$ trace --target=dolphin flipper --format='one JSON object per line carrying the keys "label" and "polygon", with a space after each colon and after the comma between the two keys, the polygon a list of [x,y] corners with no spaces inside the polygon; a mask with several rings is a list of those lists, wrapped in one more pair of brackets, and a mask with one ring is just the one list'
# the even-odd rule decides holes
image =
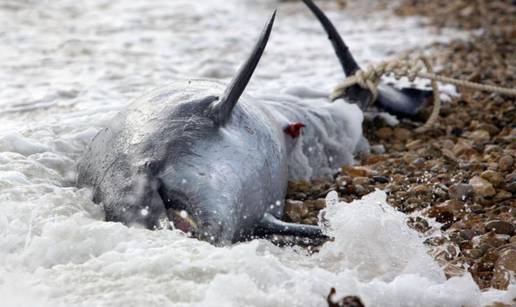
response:
{"label": "dolphin flipper", "polygon": [[396,89],[390,86],[383,84],[379,84],[379,93],[377,103],[381,108],[390,113],[402,117],[414,117],[421,111],[429,97],[432,97],[433,91],[429,90],[424,90],[413,88],[408,88]]}
{"label": "dolphin flipper", "polygon": [[301,237],[314,238],[328,238],[322,231],[319,227],[311,225],[306,225],[283,222],[272,215],[267,212],[254,230],[252,234],[256,236],[273,235],[288,235]]}

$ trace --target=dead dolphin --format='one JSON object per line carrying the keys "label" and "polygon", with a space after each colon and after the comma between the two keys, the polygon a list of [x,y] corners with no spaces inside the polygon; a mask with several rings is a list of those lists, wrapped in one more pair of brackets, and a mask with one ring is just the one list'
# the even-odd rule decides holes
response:
{"label": "dead dolphin", "polygon": [[[407,88],[397,89],[391,86],[380,83],[378,90],[379,92],[378,97],[376,101],[372,101],[372,95],[370,91],[357,85],[351,86],[346,92],[342,98],[349,102],[357,103],[363,111],[373,104],[390,113],[402,117],[413,117],[419,113],[428,99],[428,97],[432,95],[432,91],[413,88]],[[353,76],[360,68],[347,46],[330,20],[318,6],[311,0],[302,0],[320,22],[327,34],[346,76]]]}
{"label": "dead dolphin", "polygon": [[[305,102],[297,106],[296,100],[281,102],[257,100],[243,94],[268,41],[275,17],[275,12],[268,22],[250,56],[227,87],[218,82],[203,80],[189,80],[177,82],[149,93],[138,99],[112,120],[110,125],[96,135],[78,164],[78,185],[93,188],[93,201],[103,204],[107,221],[121,222],[127,225],[141,225],[149,229],[168,228],[171,221],[174,227],[216,245],[224,245],[258,235],[280,234],[307,237],[325,237],[320,228],[314,226],[291,224],[280,221],[289,175],[289,165],[305,170],[300,172],[291,172],[291,177],[308,178],[322,175],[319,170],[334,170],[343,163],[349,163],[352,156],[339,153],[346,142],[356,145],[361,133],[346,134],[348,118],[361,122],[359,109],[354,105],[327,103],[325,107],[309,107]],[[345,110],[359,111],[360,116],[350,116]],[[299,134],[306,124],[306,138]],[[317,138],[319,143],[312,143],[312,138]]]}

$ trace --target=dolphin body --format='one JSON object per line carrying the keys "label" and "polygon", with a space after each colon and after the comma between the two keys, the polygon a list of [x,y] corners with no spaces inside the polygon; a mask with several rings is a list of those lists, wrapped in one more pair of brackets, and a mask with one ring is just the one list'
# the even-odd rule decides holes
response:
{"label": "dolphin body", "polygon": [[152,229],[176,228],[216,245],[225,245],[257,236],[276,234],[306,237],[325,237],[321,229],[315,226],[286,223],[280,220],[283,214],[283,204],[289,179],[307,179],[332,175],[340,165],[352,163],[352,152],[358,147],[362,139],[361,132],[352,132],[351,126],[360,126],[362,118],[357,106],[344,103],[328,103],[315,106],[295,99],[280,101],[255,99],[243,94],[264,50],[271,32],[276,12],[273,12],[252,53],[228,86],[214,81],[193,79],[174,83],[151,92],[138,99],[113,119],[112,124],[97,134],[78,164],[78,185],[93,188],[93,201],[104,205],[106,220]]}

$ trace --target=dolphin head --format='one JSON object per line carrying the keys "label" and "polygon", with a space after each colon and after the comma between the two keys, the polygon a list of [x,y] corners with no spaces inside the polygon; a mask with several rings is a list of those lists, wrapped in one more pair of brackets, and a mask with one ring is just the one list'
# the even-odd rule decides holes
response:
{"label": "dolphin head", "polygon": [[138,151],[134,156],[139,159],[132,162],[141,178],[148,178],[141,194],[152,201],[157,194],[160,198],[162,207],[174,227],[214,244],[225,244],[233,241],[239,230],[234,220],[246,214],[236,204],[241,203],[245,197],[242,186],[248,184],[240,173],[243,165],[247,167],[253,163],[249,150],[242,141],[248,132],[243,126],[239,129],[228,123],[241,120],[249,115],[235,107],[240,99],[263,53],[270,35],[275,17],[274,11],[251,54],[226,89],[219,83],[214,81],[192,80],[175,83],[165,88],[156,90],[143,97],[127,113],[127,122],[132,122],[131,142]]}

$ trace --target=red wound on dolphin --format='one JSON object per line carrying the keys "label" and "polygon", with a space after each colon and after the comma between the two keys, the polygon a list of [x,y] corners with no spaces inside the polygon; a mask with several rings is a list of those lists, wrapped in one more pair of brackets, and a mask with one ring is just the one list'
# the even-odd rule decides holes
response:
{"label": "red wound on dolphin", "polygon": [[296,122],[290,124],[286,127],[284,128],[284,132],[289,135],[293,138],[295,138],[299,137],[301,133],[301,129],[305,127],[304,123]]}

